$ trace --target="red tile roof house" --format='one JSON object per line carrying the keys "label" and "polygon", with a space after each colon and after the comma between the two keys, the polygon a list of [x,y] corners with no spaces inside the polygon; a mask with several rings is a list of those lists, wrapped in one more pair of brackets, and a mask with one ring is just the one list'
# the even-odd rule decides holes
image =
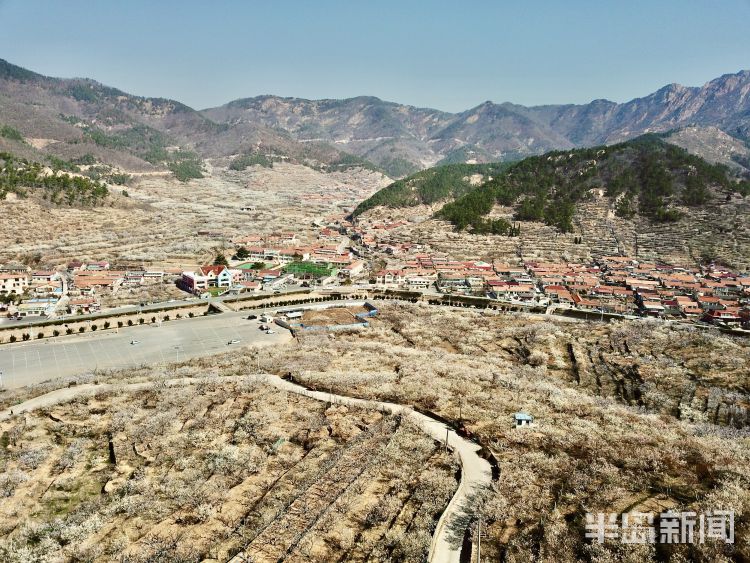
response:
{"label": "red tile roof house", "polygon": [[363,271],[364,267],[364,261],[356,261],[347,265],[340,270],[339,274],[341,277],[348,278],[358,275]]}
{"label": "red tile roof house", "polygon": [[316,263],[328,264],[333,267],[340,268],[347,266],[351,263],[351,255],[341,255],[339,256],[321,256],[315,257],[311,260]]}
{"label": "red tile roof house", "polygon": [[487,283],[489,296],[494,299],[503,300],[518,300],[527,301],[532,300],[537,296],[533,285],[527,284],[520,284],[516,282],[489,280]]}
{"label": "red tile roof house", "polygon": [[634,278],[627,278],[625,281],[626,286],[632,290],[645,289],[655,289],[659,285],[659,281]]}
{"label": "red tile roof house", "polygon": [[687,305],[682,308],[682,312],[687,316],[691,317],[693,316],[697,317],[703,314],[703,310],[696,305]]}
{"label": "red tile roof house", "polygon": [[615,287],[613,293],[614,296],[616,297],[625,299],[634,297],[632,292],[626,288]]}
{"label": "red tile roof house", "polygon": [[665,313],[671,315],[681,315],[683,311],[681,306],[679,302],[675,299],[665,299],[661,301],[665,309]]}
{"label": "red tile roof house", "polygon": [[247,235],[245,236],[239,237],[233,240],[232,242],[237,245],[261,243],[263,242],[263,237],[260,235]]}
{"label": "red tile roof house", "polygon": [[37,282],[32,284],[32,288],[35,295],[52,295],[56,293],[62,294],[62,282]]}
{"label": "red tile roof house", "polygon": [[704,296],[697,297],[697,301],[699,305],[704,310],[717,310],[725,308],[721,301],[718,297],[708,296]]}
{"label": "red tile roof house", "polygon": [[738,324],[743,320],[737,312],[725,310],[714,310],[716,309],[705,312],[701,319],[701,320],[715,324]]}
{"label": "red tile roof house", "polygon": [[207,278],[208,284],[209,286],[218,287],[230,287],[232,284],[232,275],[227,267],[222,265],[212,265],[210,266],[203,266],[199,269],[199,273]]}
{"label": "red tile roof house", "polygon": [[124,272],[106,271],[82,271],[75,274],[73,286],[83,294],[88,293],[93,293],[96,288],[109,288],[119,286],[124,281]]}
{"label": "red tile roof house", "polygon": [[703,312],[698,303],[688,296],[677,296],[673,299],[677,304],[683,314],[688,315],[699,315]]}
{"label": "red tile roof house", "polygon": [[276,280],[280,279],[282,277],[283,273],[281,269],[269,269],[267,270],[262,270],[258,273],[258,277],[265,283],[272,283]]}
{"label": "red tile roof house", "polygon": [[641,307],[645,314],[652,316],[662,316],[665,312],[665,308],[660,302],[656,301],[642,301]]}
{"label": "red tile roof house", "polygon": [[259,292],[262,288],[261,282],[257,281],[241,281],[237,284],[242,287],[244,292]]}
{"label": "red tile roof house", "polygon": [[32,273],[32,282],[37,283],[47,283],[51,282],[56,279],[60,275],[55,271],[36,271]]}
{"label": "red tile roof house", "polygon": [[627,313],[630,309],[627,304],[620,301],[609,298],[602,299],[596,299],[596,309],[600,310],[607,313],[616,313],[623,314]]}
{"label": "red tile roof house", "polygon": [[613,286],[608,286],[599,286],[592,288],[589,292],[590,295],[600,297],[609,296],[613,296],[616,288]]}
{"label": "red tile roof house", "polygon": [[91,297],[72,298],[68,303],[68,308],[72,315],[73,314],[95,312],[100,310],[100,305],[96,299]]}
{"label": "red tile roof house", "polygon": [[392,270],[381,270],[375,274],[375,281],[376,285],[391,286],[403,284],[405,280],[403,271],[391,269]]}
{"label": "red tile roof house", "polygon": [[577,307],[582,309],[597,310],[601,304],[596,300],[584,298],[576,294],[573,294],[573,300]]}
{"label": "red tile roof house", "polygon": [[563,286],[559,285],[560,286],[548,286],[544,288],[544,292],[553,302],[558,303],[565,304],[569,304],[573,303],[573,297],[571,293]]}
{"label": "red tile roof house", "polygon": [[280,244],[295,244],[297,240],[296,234],[291,232],[283,232],[279,233],[272,233],[265,236],[265,240],[269,243]]}
{"label": "red tile roof house", "polygon": [[468,292],[469,286],[464,275],[450,271],[440,271],[438,275],[437,283],[436,285],[438,290],[442,292],[452,292],[456,290],[460,292]]}
{"label": "red tile roof house", "polygon": [[341,238],[341,233],[337,230],[326,227],[319,231],[318,238],[326,240],[333,239],[337,239]]}

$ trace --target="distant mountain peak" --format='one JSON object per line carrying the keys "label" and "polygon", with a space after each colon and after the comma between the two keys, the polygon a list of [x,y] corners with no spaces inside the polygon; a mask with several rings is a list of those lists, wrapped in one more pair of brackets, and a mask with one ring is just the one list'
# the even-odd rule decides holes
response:
{"label": "distant mountain peak", "polygon": [[[454,113],[391,102],[372,96],[317,100],[269,95],[238,99],[218,107],[198,111],[172,100],[134,96],[89,79],[62,79],[46,77],[0,59],[0,90],[6,102],[0,109],[0,122],[22,129],[30,137],[62,139],[81,135],[81,129],[71,129],[71,118],[130,127],[140,124],[156,129],[206,156],[223,156],[245,152],[260,142],[303,154],[314,145],[327,147],[326,154],[338,157],[342,150],[378,165],[396,178],[444,160],[448,162],[515,160],[547,151],[614,143],[648,132],[663,132],[693,124],[701,127],[714,126],[744,141],[750,140],[750,70],[723,75],[699,87],[671,83],[648,95],[622,103],[598,98],[587,104],[544,105],[529,107],[508,102],[496,103],[488,99],[466,111]],[[33,90],[23,85],[26,81],[42,87]],[[100,136],[100,143],[120,143]]]}

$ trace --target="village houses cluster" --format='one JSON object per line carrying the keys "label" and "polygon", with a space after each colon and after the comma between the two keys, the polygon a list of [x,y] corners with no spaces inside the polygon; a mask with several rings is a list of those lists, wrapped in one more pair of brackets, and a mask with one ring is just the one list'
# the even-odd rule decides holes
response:
{"label": "village houses cluster", "polygon": [[520,260],[516,263],[455,260],[443,253],[427,253],[419,242],[402,242],[393,236],[394,231],[407,224],[408,220],[369,219],[358,221],[356,225],[342,223],[342,228],[363,251],[382,256],[389,266],[370,275],[377,287],[410,290],[428,290],[432,288],[444,294],[481,296],[507,303],[578,309],[593,312],[693,320],[723,325],[750,327],[750,273],[741,274],[715,265],[700,268],[658,264],[627,256],[605,256],[588,263],[564,263]]}
{"label": "village houses cluster", "polygon": [[[379,221],[354,226],[343,214],[325,218],[316,224],[318,231],[313,240],[302,241],[294,231],[238,236],[232,240],[233,254],[225,260],[188,269],[163,268],[74,261],[55,270],[34,271],[24,264],[11,263],[0,266],[0,306],[14,318],[96,312],[100,307],[100,294],[162,282],[175,284],[189,294],[204,297],[252,292],[278,291],[290,285],[313,286],[371,282],[376,288],[421,291],[485,297],[505,303],[628,315],[637,315],[700,321],[720,325],[750,328],[750,276],[713,265],[702,268],[657,264],[625,256],[605,256],[588,263],[563,263],[520,260],[516,263],[456,260],[445,254],[424,252],[421,244],[393,242],[387,234],[405,222],[401,221]],[[377,263],[391,265],[378,270]]]}
{"label": "village houses cluster", "polygon": [[[116,292],[122,288],[141,286],[164,281],[166,273],[161,269],[147,269],[138,265],[112,265],[107,261],[82,262],[76,260],[54,269],[36,270],[25,264],[13,262],[0,265],[0,310],[15,319],[96,312],[100,309],[99,296],[104,292]],[[172,271],[172,277],[178,272]]]}
{"label": "village houses cluster", "polygon": [[356,259],[348,245],[348,239],[336,229],[324,226],[319,231],[314,243],[302,243],[294,232],[255,234],[237,237],[232,241],[237,252],[226,264],[203,265],[197,269],[182,272],[179,284],[183,290],[196,295],[253,292],[279,289],[290,283],[335,283],[353,278],[364,271],[365,262]]}
{"label": "village houses cluster", "polygon": [[22,263],[10,263],[0,266],[0,311],[15,319],[96,312],[100,310],[102,294],[112,295],[125,288],[134,288],[164,282],[176,285],[189,294],[207,297],[216,295],[278,290],[293,282],[308,285],[315,283],[344,283],[364,273],[365,263],[355,257],[348,245],[348,239],[336,227],[321,226],[314,242],[303,243],[294,232],[286,232],[241,236],[232,241],[236,252],[226,264],[209,264],[188,269],[135,265],[110,264],[106,261],[83,262],[76,260],[55,269],[37,271]]}
{"label": "village houses cluster", "polygon": [[452,260],[443,255],[414,254],[394,268],[381,270],[374,275],[375,284],[380,287],[422,290],[434,286],[441,293],[482,296],[510,303],[534,304],[609,313],[690,319],[736,326],[750,324],[750,275],[741,275],[713,265],[703,269],[676,267],[643,262],[629,257],[604,257],[590,264],[539,262],[508,263]]}

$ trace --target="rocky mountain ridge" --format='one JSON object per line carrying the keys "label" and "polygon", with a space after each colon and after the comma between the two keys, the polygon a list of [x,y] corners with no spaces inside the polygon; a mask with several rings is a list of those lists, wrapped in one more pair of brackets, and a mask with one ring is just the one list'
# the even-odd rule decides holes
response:
{"label": "rocky mountain ridge", "polygon": [[[438,163],[509,161],[553,150],[615,143],[649,132],[661,132],[688,127],[713,128],[744,143],[750,143],[750,70],[724,75],[696,88],[671,84],[647,96],[622,103],[594,99],[590,104],[525,107],[517,104],[487,102],[457,114],[395,103],[368,96],[339,100],[310,100],[265,96],[235,100],[224,105],[199,111],[172,99],[138,97],[88,79],[63,79],[46,77],[0,59],[0,126],[11,126],[29,140],[24,146],[15,146],[8,139],[0,138],[0,148],[40,161],[40,152],[71,160],[90,154],[103,162],[144,169],[162,166],[172,150],[191,151],[203,158],[222,158],[245,154],[271,154],[321,166],[362,161],[348,158],[350,154],[375,164],[392,177],[402,177]],[[705,133],[695,149],[707,148]]]}
{"label": "rocky mountain ridge", "polygon": [[516,159],[553,150],[613,143],[651,132],[663,132],[688,126],[715,127],[738,139],[750,142],[750,70],[715,78],[699,88],[670,84],[649,95],[620,104],[605,100],[595,100],[588,104],[525,107],[517,104],[485,102],[474,108],[455,114],[427,108],[421,108],[384,101],[374,97],[360,97],[341,100],[311,100],[265,96],[237,100],[216,108],[204,110],[202,114],[215,121],[239,128],[260,124],[266,127],[283,130],[299,141],[332,143],[380,165],[396,155],[412,163],[415,170],[450,158],[457,151],[474,152],[480,161]]}

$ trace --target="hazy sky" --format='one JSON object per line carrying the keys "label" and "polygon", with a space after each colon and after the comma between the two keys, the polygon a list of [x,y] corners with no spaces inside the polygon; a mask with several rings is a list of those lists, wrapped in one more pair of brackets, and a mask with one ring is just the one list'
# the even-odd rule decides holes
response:
{"label": "hazy sky", "polygon": [[267,94],[312,98],[374,95],[389,100],[451,111],[465,110],[487,100],[525,104],[584,103],[599,97],[622,101],[647,94],[672,81],[697,86],[719,75],[750,68],[750,0],[630,0],[622,2],[570,0],[463,1],[251,0],[0,0],[0,58],[50,76],[89,77],[134,94],[174,98],[200,109],[243,97]]}

